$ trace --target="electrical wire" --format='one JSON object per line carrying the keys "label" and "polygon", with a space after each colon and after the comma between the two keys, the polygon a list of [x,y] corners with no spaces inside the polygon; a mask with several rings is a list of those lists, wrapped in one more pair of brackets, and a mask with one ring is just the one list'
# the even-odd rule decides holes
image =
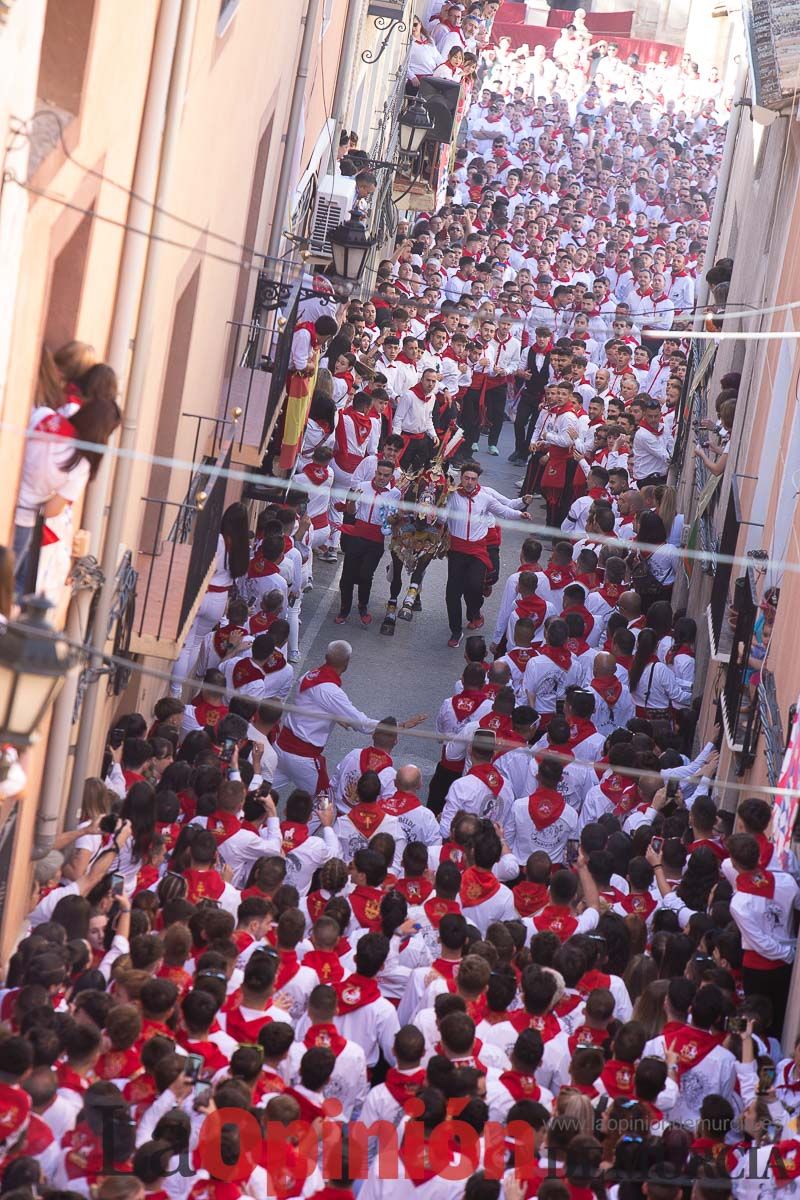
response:
{"label": "electrical wire", "polygon": [[[196,464],[175,457],[154,455],[147,452],[69,438],[70,447],[114,457],[122,457],[152,465],[192,472],[196,470]],[[235,468],[218,467],[217,473],[219,477],[239,482],[274,487],[285,493],[289,490],[311,495],[319,491],[316,485],[296,474],[291,479]],[[495,524],[501,529],[543,537],[555,541],[571,541],[570,534],[559,527],[543,524],[532,520],[516,519],[494,516]],[[11,422],[0,422],[0,429],[13,432],[32,441],[53,443],[53,435],[38,432]],[[632,548],[632,540],[593,532],[590,536],[591,543],[627,551]],[[391,501],[391,509],[429,518],[431,506],[398,499]],[[800,562],[788,559],[778,560],[758,558],[758,567],[800,572]],[[745,555],[729,555],[720,552],[713,555],[716,563],[749,568],[754,565],[753,559]],[[709,552],[688,547],[675,547],[675,556],[705,562],[709,560]],[[344,500],[353,493],[350,488],[333,485],[330,490],[331,496]],[[647,552],[663,549],[663,545],[635,542],[635,549]]]}
{"label": "electrical wire", "polygon": [[[100,656],[105,663],[123,668],[142,677],[155,679],[168,684],[199,688],[222,697],[244,699],[252,702],[254,698],[247,693],[203,683],[198,677],[174,675],[115,654],[102,652]],[[96,651],[89,645],[70,638],[57,631],[29,625],[22,621],[11,619],[0,626],[0,639],[8,628],[22,633],[27,637],[36,637],[68,648],[89,659],[96,656]],[[545,747],[538,747],[538,751],[566,765],[571,763],[587,770],[606,772],[612,770],[617,774],[634,779],[652,777],[661,772],[631,766],[613,767],[603,760],[576,760],[572,754]],[[691,779],[696,779],[699,787],[704,777],[709,789],[753,793],[758,792],[772,796],[800,796],[800,788],[738,783],[723,779],[717,780],[702,776],[702,769]],[[466,747],[470,739],[460,737],[459,733],[440,734],[433,730],[416,727],[405,729],[398,725],[397,734],[440,746],[459,741]],[[276,703],[280,703],[284,713],[301,713],[307,717],[330,720],[330,713],[271,697]],[[537,747],[532,747],[532,756]]]}

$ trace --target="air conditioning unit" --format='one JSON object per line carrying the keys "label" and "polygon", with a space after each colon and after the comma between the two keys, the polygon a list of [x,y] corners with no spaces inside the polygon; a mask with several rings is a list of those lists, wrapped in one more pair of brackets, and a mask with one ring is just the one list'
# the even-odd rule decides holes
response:
{"label": "air conditioning unit", "polygon": [[347,220],[355,199],[356,191],[355,182],[349,178],[328,175],[319,183],[311,225],[309,248],[311,255],[330,256],[331,252],[328,237],[329,231],[343,223]]}

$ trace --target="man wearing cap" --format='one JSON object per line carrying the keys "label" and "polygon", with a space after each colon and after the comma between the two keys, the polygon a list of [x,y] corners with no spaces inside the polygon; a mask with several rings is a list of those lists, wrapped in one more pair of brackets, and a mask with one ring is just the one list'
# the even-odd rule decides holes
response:
{"label": "man wearing cap", "polygon": [[633,439],[633,476],[640,488],[650,485],[655,486],[666,483],[668,469],[672,454],[673,444],[667,433],[661,420],[661,406],[658,400],[651,397],[643,397],[644,410],[642,419]]}

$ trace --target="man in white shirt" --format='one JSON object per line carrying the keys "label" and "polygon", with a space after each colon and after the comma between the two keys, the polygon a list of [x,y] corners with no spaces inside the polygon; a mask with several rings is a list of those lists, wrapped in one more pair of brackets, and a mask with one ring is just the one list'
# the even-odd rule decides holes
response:
{"label": "man in white shirt", "polygon": [[426,465],[430,457],[432,447],[437,446],[439,441],[433,422],[434,395],[438,378],[437,370],[429,366],[424,370],[418,383],[402,394],[399,398],[392,425],[393,433],[403,437],[405,445],[400,458],[404,470],[410,472],[418,470]]}
{"label": "man in white shirt", "polygon": [[661,421],[661,404],[653,398],[648,398],[644,403],[644,411],[642,420],[634,435],[632,448],[633,474],[639,488],[649,485],[665,484],[673,447]]}

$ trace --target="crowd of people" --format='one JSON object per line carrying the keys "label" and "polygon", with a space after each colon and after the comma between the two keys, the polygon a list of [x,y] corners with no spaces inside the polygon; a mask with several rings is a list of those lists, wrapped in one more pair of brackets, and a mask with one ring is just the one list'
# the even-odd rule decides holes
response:
{"label": "crowd of people", "polygon": [[[101,774],[86,781],[81,819],[34,868],[35,895],[0,997],[0,1193],[5,1199],[264,1200],[270,1195],[338,1200],[528,1200],[758,1200],[795,1194],[799,1169],[800,1054],[780,1047],[794,955],[799,865],[770,842],[771,801],[747,795],[728,813],[714,799],[718,745],[695,746],[695,620],[671,603],[683,521],[667,478],[688,347],[663,335],[691,319],[724,130],[724,94],[691,64],[607,67],[587,50],[580,18],[553,52],[523,61],[489,39],[497,0],[463,6],[435,1],[415,28],[410,86],[445,64],[458,83],[468,54],[478,70],[444,207],[400,228],[394,257],[381,264],[369,298],[339,311],[326,295],[306,300],[292,342],[283,454],[294,476],[256,519],[238,502],[224,512],[214,573],[164,695],[149,713],[120,713],[109,732]],[[431,560],[446,556],[449,647],[464,651],[435,717],[361,712],[347,695],[347,672],[359,659],[342,639],[297,680],[303,596],[314,583],[314,558],[342,564],[335,624],[371,624],[371,584],[388,545],[392,569],[387,634],[410,567],[412,611]],[[76,389],[46,406],[74,430],[111,380],[72,347]],[[29,508],[74,499],[92,464],[60,455]],[[513,569],[501,571],[502,528],[525,520],[536,495],[544,501],[550,538],[525,536]],[[507,422],[513,424],[519,496],[508,497],[483,481]],[[714,442],[700,451],[710,472],[723,462],[739,379],[723,380]],[[307,1138],[333,1126],[345,1150],[309,1161]],[[413,762],[418,737],[437,741],[441,757],[430,781]],[[337,763],[325,756],[332,732],[344,725],[353,745]],[[387,1135],[399,1148],[391,1170],[379,1170]],[[356,188],[367,205],[375,178],[360,170]],[[355,1129],[367,1130],[358,1166]],[[483,610],[494,590],[492,627]]]}

